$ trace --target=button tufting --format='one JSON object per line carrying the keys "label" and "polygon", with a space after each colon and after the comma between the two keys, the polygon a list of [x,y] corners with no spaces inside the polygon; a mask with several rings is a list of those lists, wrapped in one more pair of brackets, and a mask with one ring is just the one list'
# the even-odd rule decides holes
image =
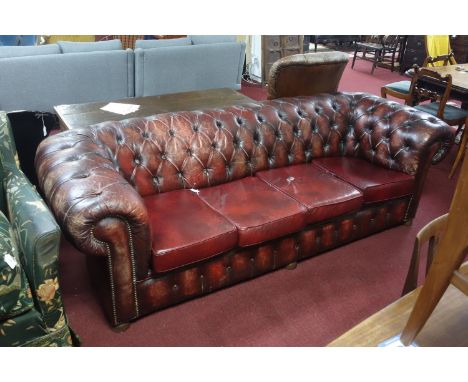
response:
{"label": "button tufting", "polygon": [[242,118],[238,116],[237,115],[236,120],[237,124],[241,126],[243,123],[244,122]]}
{"label": "button tufting", "polygon": [[258,114],[257,113],[257,118],[258,122],[263,123],[264,121],[264,117],[262,115]]}
{"label": "button tufting", "polygon": [[167,155],[164,153],[161,154],[161,159],[163,160],[167,160]]}
{"label": "button tufting", "polygon": [[175,131],[173,130],[169,130],[169,135],[173,137],[175,136]]}
{"label": "button tufting", "polygon": [[218,120],[216,120],[215,124],[217,128],[220,128],[220,130],[223,126],[222,122]]}
{"label": "button tufting", "polygon": [[188,156],[190,157],[193,156],[193,153],[191,149],[189,149],[191,148],[187,149],[187,151],[186,151]]}
{"label": "button tufting", "polygon": [[194,132],[198,132],[199,131],[199,127],[196,125],[195,124],[192,128],[192,129]]}

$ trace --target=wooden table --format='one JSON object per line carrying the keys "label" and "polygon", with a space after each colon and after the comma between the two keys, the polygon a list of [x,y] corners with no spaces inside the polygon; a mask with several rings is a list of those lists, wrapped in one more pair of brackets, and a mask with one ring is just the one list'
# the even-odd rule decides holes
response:
{"label": "wooden table", "polygon": [[218,108],[251,103],[255,103],[256,101],[237,92],[231,89],[217,89],[170,94],[165,95],[123,99],[112,101],[115,102],[140,105],[139,110],[133,113],[122,115],[99,109],[109,103],[107,102],[100,102],[55,106],[54,108],[60,120],[60,125],[63,130],[73,129],[112,120],[120,120],[137,117],[144,117],[167,112],[180,111],[188,111],[209,108]]}
{"label": "wooden table", "polygon": [[[417,337],[415,343],[419,346],[430,346],[434,347],[445,346],[468,346],[468,298],[451,284],[424,327]],[[405,326],[421,288],[421,287],[406,295],[362,322],[332,342],[328,346],[336,347],[355,346],[367,346],[374,347],[386,340],[400,334]],[[462,268],[463,273],[468,274],[468,263],[465,263]]]}

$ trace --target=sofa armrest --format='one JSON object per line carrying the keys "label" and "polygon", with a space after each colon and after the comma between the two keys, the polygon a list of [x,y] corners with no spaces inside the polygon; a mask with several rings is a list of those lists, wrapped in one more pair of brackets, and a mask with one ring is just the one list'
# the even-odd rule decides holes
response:
{"label": "sofa armrest", "polygon": [[41,313],[48,328],[52,330],[58,330],[66,324],[58,279],[58,258],[61,232],[54,218],[48,209],[45,203],[35,189],[19,169],[9,169],[4,171],[5,194],[9,217],[17,239],[21,254],[22,263],[35,297],[35,303],[37,308]]}
{"label": "sofa armrest", "polygon": [[418,175],[432,158],[436,150],[442,148],[446,154],[454,140],[454,132],[445,122],[431,115],[408,106],[402,105],[373,95],[361,93],[353,93],[350,108],[350,131],[345,150],[347,155],[359,155],[369,161],[390,169],[399,170],[411,175]]}
{"label": "sofa armrest", "polygon": [[[42,141],[36,153],[36,169],[41,189],[59,224],[79,249],[89,255],[104,256],[110,255],[127,257],[126,261],[131,264],[133,277],[142,278],[147,274],[150,262],[151,240],[147,210],[140,195],[119,173],[104,146],[99,144],[91,129],[85,128],[57,134]],[[119,221],[121,227],[112,229],[109,225],[110,221]],[[128,240],[122,239],[128,236]]]}

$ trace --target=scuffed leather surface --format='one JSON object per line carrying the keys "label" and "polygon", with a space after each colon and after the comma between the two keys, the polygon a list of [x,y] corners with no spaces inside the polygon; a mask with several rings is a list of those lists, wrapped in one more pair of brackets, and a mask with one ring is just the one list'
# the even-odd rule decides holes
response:
{"label": "scuffed leather surface", "polygon": [[293,262],[313,256],[349,242],[369,235],[402,223],[408,206],[409,198],[386,202],[384,205],[371,206],[352,214],[342,216],[326,223],[307,226],[303,231],[258,245],[228,252],[220,256],[168,274],[161,277],[148,278],[138,283],[138,292],[140,307],[140,313],[144,315],[191,298],[209,293],[214,291],[258,276],[285,266]]}
{"label": "scuffed leather surface", "polygon": [[[103,283],[103,295],[112,296],[112,292],[123,291],[128,298],[116,294],[104,304],[115,324],[136,318],[154,304],[138,297],[141,292],[140,282],[151,277],[151,237],[148,213],[142,198],[160,193],[189,188],[202,189],[254,175],[259,171],[312,162],[314,158],[343,156],[363,159],[376,166],[415,175],[419,194],[430,155],[435,145],[450,144],[453,140],[453,133],[445,123],[427,114],[372,95],[358,93],[334,94],[282,99],[220,109],[162,114],[145,118],[106,123],[54,135],[43,141],[36,152],[36,167],[41,188],[60,225],[79,249],[90,255],[107,256],[107,262],[98,260],[101,281],[115,257],[120,267],[112,267],[113,288]],[[410,204],[397,212],[383,213],[382,218],[403,223],[410,208],[413,215],[419,197],[415,195]],[[321,243],[330,242],[334,234],[328,223],[323,221]],[[366,227],[372,219],[380,219],[378,213],[375,218],[358,219],[354,225],[368,234]],[[121,236],[125,226],[128,240],[112,240],[111,226],[117,226],[116,234]],[[344,232],[354,232],[352,219],[346,225]],[[384,211],[393,203],[385,202],[380,208]],[[153,283],[163,280],[155,276]],[[151,290],[152,295],[164,292]]]}
{"label": "scuffed leather surface", "polygon": [[349,183],[362,191],[365,203],[380,202],[413,194],[415,191],[415,180],[414,176],[397,171],[376,167],[364,160],[356,158],[335,157],[333,158],[319,158],[313,162],[313,165],[318,167]]}
{"label": "scuffed leather surface", "polygon": [[331,175],[311,164],[302,164],[298,165],[285,167],[259,172],[255,175],[260,179],[296,200],[307,208],[306,222],[309,224],[329,219],[358,210],[363,205],[363,197],[361,192],[349,184]]}
{"label": "scuffed leather surface", "polygon": [[284,194],[255,177],[248,177],[228,183],[200,190],[199,196],[214,210],[234,224],[238,231],[238,245],[242,247],[257,244],[280,237],[299,230],[305,227],[305,220],[307,209],[295,200]]}
{"label": "scuffed leather surface", "polygon": [[194,193],[188,190],[180,190],[172,192],[154,195],[143,198],[148,211],[152,228],[152,246],[153,252],[152,263],[154,272],[163,272],[203,260],[233,249],[237,245],[238,237],[236,227],[226,219],[208,206]]}
{"label": "scuffed leather surface", "polygon": [[334,51],[330,52],[309,53],[292,55],[280,59],[273,64],[270,70],[268,80],[268,99],[299,96],[309,96],[324,93],[332,93],[336,92],[344,70],[349,60],[348,54],[341,52]]}

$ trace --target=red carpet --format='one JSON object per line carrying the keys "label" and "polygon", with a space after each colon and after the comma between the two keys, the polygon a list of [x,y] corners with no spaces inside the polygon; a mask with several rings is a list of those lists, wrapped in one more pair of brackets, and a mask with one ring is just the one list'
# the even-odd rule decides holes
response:
{"label": "red carpet", "polygon": [[[152,314],[137,321],[124,333],[115,333],[110,329],[97,300],[91,291],[83,256],[64,241],[61,256],[61,281],[65,306],[71,325],[81,338],[83,346],[323,346],[370,315],[397,299],[400,295],[407,269],[415,235],[429,221],[447,212],[457,179],[448,180],[447,175],[455,154],[455,147],[447,159],[430,169],[418,212],[412,226],[401,226],[364,239],[300,263],[294,271],[281,270],[186,303]],[[380,87],[385,83],[402,79],[398,74],[379,68],[371,76],[369,63],[358,61],[354,71],[347,67],[339,90],[348,91],[364,91],[380,95]],[[262,88],[243,87],[243,93],[259,100],[267,94]]]}

